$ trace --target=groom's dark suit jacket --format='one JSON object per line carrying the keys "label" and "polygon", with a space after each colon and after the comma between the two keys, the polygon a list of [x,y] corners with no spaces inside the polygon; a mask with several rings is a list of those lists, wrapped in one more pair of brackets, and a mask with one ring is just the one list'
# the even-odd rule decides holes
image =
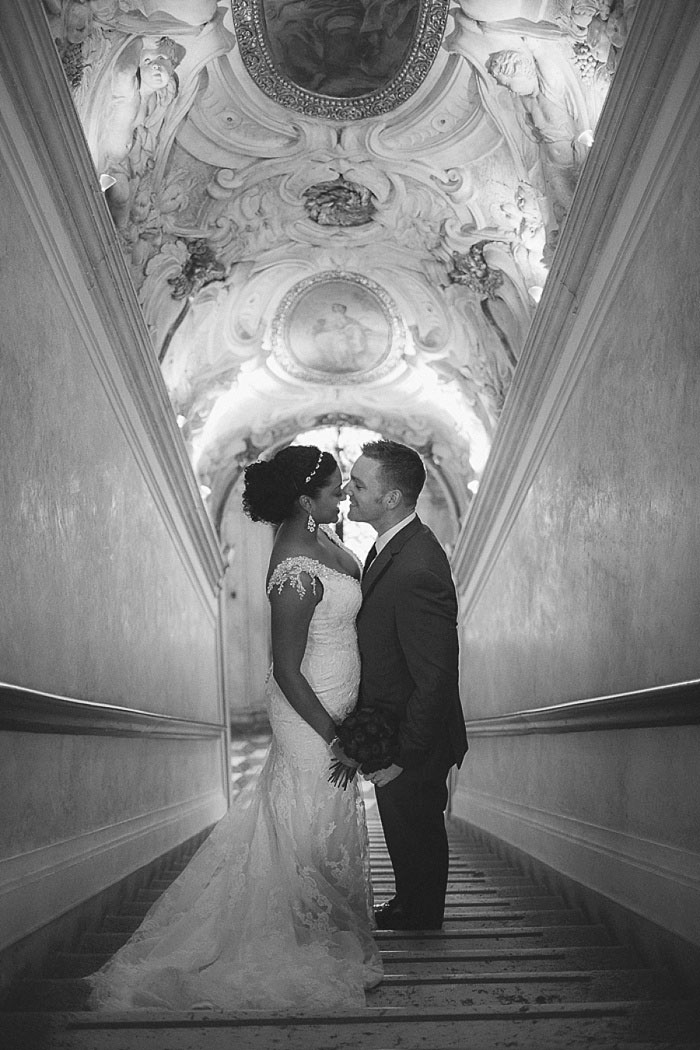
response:
{"label": "groom's dark suit jacket", "polygon": [[399,730],[397,764],[406,769],[415,769],[429,777],[443,777],[452,764],[460,765],[468,746],[458,687],[457,599],[447,557],[432,531],[416,517],[388,542],[366,572],[362,582],[363,602],[357,621],[362,668],[358,706],[376,706]]}

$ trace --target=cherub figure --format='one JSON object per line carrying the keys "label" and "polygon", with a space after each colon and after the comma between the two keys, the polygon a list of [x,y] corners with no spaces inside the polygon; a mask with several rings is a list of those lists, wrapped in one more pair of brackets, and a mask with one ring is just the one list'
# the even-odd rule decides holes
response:
{"label": "cherub figure", "polygon": [[184,56],[185,49],[168,37],[142,37],[132,40],[123,50],[112,68],[109,101],[100,132],[97,167],[99,173],[111,176],[115,182],[107,191],[107,200],[116,225],[121,227],[128,219],[132,178],[143,175],[155,155],[158,137],[168,109],[178,93],[178,80],[174,70]]}

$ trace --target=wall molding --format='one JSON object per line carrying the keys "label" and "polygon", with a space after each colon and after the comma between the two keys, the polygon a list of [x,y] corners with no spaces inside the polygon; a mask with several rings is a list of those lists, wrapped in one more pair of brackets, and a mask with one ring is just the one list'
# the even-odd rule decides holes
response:
{"label": "wall molding", "polygon": [[541,301],[534,317],[496,433],[478,493],[470,507],[452,559],[459,595],[462,621],[471,614],[508,537],[595,342],[610,302],[623,278],[630,256],[645,230],[656,201],[665,184],[663,172],[672,169],[688,130],[700,107],[700,80],[696,57],[700,43],[699,12],[678,0],[667,3],[650,3],[639,7],[630,37],[596,130],[596,143],[585,165]]}
{"label": "wall molding", "polygon": [[3,15],[0,55],[6,75],[0,89],[4,96],[0,129],[6,161],[60,287],[82,334],[99,378],[166,524],[212,619],[214,615],[212,600],[223,577],[223,562],[215,532],[208,518],[136,295],[98,180],[41,4],[8,0]]}
{"label": "wall molding", "polygon": [[215,723],[175,717],[170,715],[51,694],[0,682],[0,730],[51,734],[129,736],[156,736],[171,739],[207,739],[228,737],[228,728],[225,723]]}
{"label": "wall molding", "polygon": [[0,950],[33,933],[126,875],[201,831],[202,827],[215,823],[226,811],[226,794],[221,791],[211,791],[201,797],[178,802],[147,813],[77,835],[0,861],[0,913],[4,918]]}
{"label": "wall molding", "polygon": [[541,708],[527,709],[481,719],[473,719],[466,722],[469,736],[503,736],[663,727],[700,724],[700,679],[601,697],[582,699]]}
{"label": "wall molding", "polygon": [[555,812],[470,790],[467,778],[463,778],[453,795],[453,814],[532,856],[579,883],[695,944],[700,944],[700,855],[674,846]]}

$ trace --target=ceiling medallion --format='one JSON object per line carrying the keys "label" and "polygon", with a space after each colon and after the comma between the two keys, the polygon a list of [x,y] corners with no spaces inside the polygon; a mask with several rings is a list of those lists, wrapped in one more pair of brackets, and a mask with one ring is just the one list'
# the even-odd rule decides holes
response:
{"label": "ceiling medallion", "polygon": [[389,112],[412,96],[425,79],[441,46],[451,0],[374,0],[373,4],[356,0],[311,0],[305,4],[279,0],[231,0],[234,27],[244,67],[262,92],[280,104],[305,115],[341,121],[365,119]]}
{"label": "ceiling medallion", "polygon": [[362,275],[343,271],[328,271],[306,279],[296,284],[283,299],[272,322],[271,335],[272,358],[288,375],[310,382],[337,385],[373,381],[390,373],[402,359],[405,342],[405,328],[394,302],[380,286]]}

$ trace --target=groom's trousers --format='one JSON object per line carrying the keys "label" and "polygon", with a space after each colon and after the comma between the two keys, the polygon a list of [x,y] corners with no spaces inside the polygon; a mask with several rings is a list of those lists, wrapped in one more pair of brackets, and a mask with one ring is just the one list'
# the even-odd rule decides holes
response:
{"label": "groom's trousers", "polygon": [[386,842],[395,875],[396,895],[395,903],[402,911],[406,924],[417,929],[435,929],[442,926],[448,873],[449,853],[444,817],[448,799],[446,775],[441,778],[427,778],[419,771],[405,770],[386,786],[376,789],[377,802]]}

